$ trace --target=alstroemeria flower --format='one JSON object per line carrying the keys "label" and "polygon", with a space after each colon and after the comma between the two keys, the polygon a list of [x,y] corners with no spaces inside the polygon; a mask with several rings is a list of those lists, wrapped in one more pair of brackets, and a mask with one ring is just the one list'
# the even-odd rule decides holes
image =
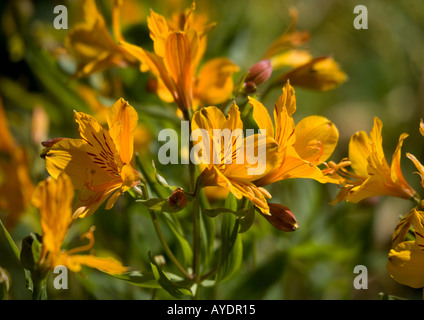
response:
{"label": "alstroemeria flower", "polygon": [[210,105],[225,102],[229,97],[233,89],[232,73],[239,71],[238,67],[226,58],[217,58],[207,61],[198,72],[198,66],[203,57],[207,42],[206,34],[213,24],[207,25],[205,18],[196,16],[194,12],[195,6],[193,1],[191,8],[184,13],[169,21],[162,16],[152,11],[148,19],[148,25],[154,46],[154,53],[123,41],[121,42],[121,46],[141,62],[140,68],[142,72],[150,71],[158,79],[157,94],[162,100],[168,102],[175,102],[181,110],[195,109],[200,105]]}
{"label": "alstroemeria flower", "polygon": [[365,131],[356,132],[351,138],[349,145],[349,161],[354,172],[349,172],[345,169],[337,171],[340,175],[346,178],[344,185],[334,201],[339,202],[343,200],[356,203],[364,199],[374,196],[392,196],[407,199],[413,198],[416,193],[404,178],[401,169],[401,148],[404,140],[408,135],[404,132],[400,137],[392,159],[391,167],[387,163],[382,145],[382,128],[383,124],[379,118],[375,117],[374,124],[369,137]]}
{"label": "alstroemeria flower", "polygon": [[105,21],[96,6],[95,0],[85,0],[81,2],[81,22],[77,23],[69,32],[65,40],[65,45],[67,49],[77,60],[77,69],[76,76],[79,77],[85,76],[98,71],[113,67],[124,67],[136,63],[136,60],[123,49],[118,43],[122,38],[118,19],[119,19],[119,1],[115,0],[113,10],[113,28],[114,36],[112,37],[109,32]]}
{"label": "alstroemeria flower", "polygon": [[[240,199],[244,197],[251,201],[265,214],[269,214],[269,209],[266,198],[271,198],[269,192],[263,188],[257,186],[252,182],[267,174],[276,164],[278,160],[277,153],[277,145],[275,141],[263,135],[260,138],[258,134],[248,136],[243,139],[236,132],[242,133],[243,127],[240,117],[240,113],[237,105],[234,102],[229,109],[227,117],[216,107],[209,107],[203,108],[194,114],[192,120],[192,133],[199,129],[205,130],[207,134],[205,138],[202,134],[202,140],[194,142],[194,147],[201,147],[202,154],[198,154],[204,161],[200,163],[203,170],[198,179],[202,186],[218,186],[226,189],[233,193],[236,198]],[[257,153],[264,161],[261,172],[252,172],[251,169],[259,167],[260,163],[254,163],[250,157]],[[258,154],[259,146],[261,142],[264,154]],[[216,131],[224,133],[222,139],[216,136]],[[225,131],[226,129],[230,139],[225,139]],[[250,156],[248,150],[250,150]]]}
{"label": "alstroemeria flower", "polygon": [[9,129],[8,122],[0,99],[0,212],[6,215],[1,217],[7,229],[13,228],[19,220],[21,214],[25,212],[29,204],[32,191],[34,187],[29,174],[26,152],[24,148],[18,145]]}
{"label": "alstroemeria flower", "polygon": [[261,59],[269,59],[274,71],[281,69],[288,69],[272,83],[272,86],[280,86],[288,80],[294,86],[324,91],[333,89],[347,80],[347,76],[341,69],[338,64],[332,57],[326,56],[314,58],[308,50],[298,48],[309,41],[310,36],[308,32],[295,30],[298,16],[297,10],[293,9],[290,12],[292,21],[286,31],[278,39],[273,42]]}
{"label": "alstroemeria flower", "polygon": [[252,97],[249,97],[249,102],[253,107],[253,116],[260,129],[265,129],[268,136],[278,144],[279,163],[269,173],[256,181],[255,184],[259,186],[265,186],[284,179],[295,178],[309,178],[324,182],[323,172],[317,167],[328,159],[336,147],[338,139],[338,131],[334,124],[324,117],[318,116],[313,116],[307,117],[302,120],[295,126],[292,116],[296,109],[296,102],[295,93],[293,87],[287,82],[281,94],[274,107],[274,125],[264,105]]}
{"label": "alstroemeria flower", "polygon": [[135,185],[139,184],[139,174],[130,166],[133,155],[134,132],[138,121],[138,116],[134,108],[121,98],[109,110],[107,116],[108,130],[104,129],[92,116],[79,112],[74,113],[75,120],[79,126],[80,139],[59,139],[51,145],[46,144],[47,148],[41,152],[46,161],[46,169],[55,179],[63,172],[69,175],[75,188],[80,191],[75,206],[75,217],[82,217],[92,214],[107,198],[106,209],[111,209],[119,196]]}
{"label": "alstroemeria flower", "polygon": [[[424,288],[424,212],[418,210],[415,208],[405,216],[398,224],[393,235],[393,244],[388,256],[387,268],[392,278],[402,284],[415,288]],[[405,241],[405,237],[409,230],[411,225],[413,226],[415,236],[415,240]]]}
{"label": "alstroemeria flower", "polygon": [[112,258],[96,257],[92,255],[78,255],[74,253],[90,250],[94,246],[93,228],[83,236],[89,240],[89,244],[72,250],[64,251],[61,248],[68,230],[72,223],[72,204],[74,197],[74,189],[70,178],[62,173],[56,180],[50,177],[38,184],[34,191],[32,198],[32,204],[39,209],[41,218],[42,238],[42,250],[40,260],[36,262],[45,270],[51,270],[58,265],[63,265],[73,272],[79,272],[84,265],[112,274],[120,274],[128,270],[121,263]]}

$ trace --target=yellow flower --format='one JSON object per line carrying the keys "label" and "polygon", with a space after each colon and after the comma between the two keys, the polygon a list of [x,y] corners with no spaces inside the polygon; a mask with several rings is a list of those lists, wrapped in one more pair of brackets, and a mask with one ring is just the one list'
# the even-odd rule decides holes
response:
{"label": "yellow flower", "polygon": [[405,180],[401,171],[401,148],[404,140],[408,135],[404,133],[400,136],[397,146],[392,158],[392,162],[390,168],[387,162],[384,153],[382,145],[382,121],[375,116],[374,124],[369,136],[363,131],[357,132],[351,137],[349,145],[349,161],[354,172],[351,173],[346,170],[339,170],[340,175],[344,176],[346,180],[342,189],[336,197],[335,203],[343,200],[356,203],[364,199],[374,196],[392,196],[407,199],[414,197],[416,193],[412,187]]}
{"label": "yellow flower", "polygon": [[340,68],[337,62],[331,57],[324,56],[326,57],[321,57],[315,58],[306,63],[295,68],[283,75],[280,80],[283,83],[289,79],[292,85],[302,87],[308,89],[312,89],[324,91],[331,90],[343,83],[347,80],[347,76]]}
{"label": "yellow flower", "polygon": [[262,59],[270,59],[274,71],[285,68],[290,70],[284,72],[274,83],[279,86],[289,80],[292,85],[302,87],[308,89],[312,89],[324,91],[333,89],[347,80],[347,77],[333,58],[326,56],[314,58],[309,51],[297,48],[308,42],[310,37],[309,33],[305,31],[299,31],[295,28],[297,23],[298,13],[296,9],[291,9],[290,14],[292,19],[290,24],[286,31],[276,40],[271,45],[266,52]]}
{"label": "yellow flower", "polygon": [[[402,284],[415,288],[424,288],[424,212],[418,210],[415,208],[405,216],[398,224],[393,235],[393,244],[388,256],[387,268],[392,278]],[[415,236],[415,240],[405,241],[405,237],[408,232],[411,225],[413,226]]]}
{"label": "yellow flower", "polygon": [[139,183],[138,173],[132,168],[131,163],[133,155],[134,132],[138,121],[138,116],[134,108],[121,98],[109,110],[107,116],[108,130],[104,129],[92,116],[79,112],[75,112],[74,117],[79,126],[80,139],[70,139],[66,138],[55,140],[52,146],[45,142],[46,149],[41,152],[46,161],[46,169],[55,179],[63,172],[69,175],[75,188],[80,191],[75,206],[75,217],[82,217],[92,214],[107,198],[106,209],[112,208],[118,197],[132,187]]}
{"label": "yellow flower", "polygon": [[181,110],[196,109],[200,105],[210,105],[225,102],[229,97],[233,89],[232,73],[239,71],[238,67],[226,58],[217,58],[207,61],[197,73],[198,66],[205,52],[207,41],[206,33],[214,24],[207,25],[204,16],[197,16],[194,12],[195,6],[193,1],[192,7],[183,14],[176,15],[169,21],[152,10],[148,19],[148,25],[154,46],[154,53],[123,41],[121,43],[123,48],[141,62],[140,69],[143,72],[149,71],[158,78],[157,94],[163,101],[176,103]]}
{"label": "yellow flower", "polygon": [[108,28],[103,17],[98,10],[96,6],[95,0],[85,0],[81,2],[81,22],[77,23],[69,32],[65,40],[65,46],[70,53],[76,57],[78,63],[76,77],[86,76],[92,73],[113,67],[123,67],[136,63],[135,59],[119,46],[118,41],[123,41],[119,25],[119,1],[115,0],[113,10],[113,28],[115,40],[109,33]]}
{"label": "yellow flower", "polygon": [[119,274],[124,272],[128,269],[122,266],[121,263],[112,258],[106,258],[96,257],[92,255],[74,255],[78,252],[90,250],[94,246],[93,227],[83,236],[91,242],[87,245],[67,251],[62,251],[61,248],[68,230],[72,223],[72,211],[71,207],[74,197],[74,192],[71,180],[67,175],[61,174],[56,180],[50,177],[38,184],[34,191],[32,198],[32,204],[39,209],[41,218],[42,238],[42,250],[40,259],[37,263],[45,269],[50,270],[59,265],[63,265],[73,272],[80,272],[82,264],[112,274]]}
{"label": "yellow flower", "polygon": [[[234,102],[229,109],[227,118],[218,108],[213,106],[204,108],[198,111],[193,115],[192,124],[192,133],[201,128],[207,132],[207,136],[199,141],[193,143],[195,147],[201,146],[202,153],[200,156],[205,160],[201,168],[202,172],[198,178],[202,186],[218,186],[226,189],[233,193],[235,197],[239,199],[245,197],[257,206],[265,214],[269,214],[269,209],[266,198],[272,198],[268,191],[263,188],[256,186],[253,181],[268,173],[277,161],[277,144],[272,140],[267,137],[265,141],[256,134],[248,136],[242,140],[237,136],[237,132],[242,132],[243,128],[243,124],[240,118],[240,113],[237,105]],[[252,172],[250,169],[259,167],[259,162],[255,164],[248,154],[247,150],[251,150],[252,153],[258,154],[259,147],[259,143],[263,143],[266,153],[258,156],[266,157],[261,172]],[[220,130],[223,134],[223,138],[216,139],[215,130]],[[225,139],[225,133],[226,128],[230,138]],[[239,159],[239,155],[243,155],[243,159]],[[245,152],[241,151],[242,147]]]}
{"label": "yellow flower", "polygon": [[1,100],[0,101],[0,212],[5,213],[5,217],[2,219],[7,229],[13,228],[19,220],[21,214],[25,212],[30,202],[30,198],[34,187],[29,174],[27,156],[24,148],[17,145],[10,131]]}
{"label": "yellow flower", "polygon": [[253,116],[260,129],[265,129],[268,136],[278,144],[278,151],[279,163],[269,173],[256,181],[255,184],[261,186],[265,186],[284,179],[295,178],[309,178],[324,182],[324,176],[321,170],[317,166],[325,162],[330,156],[336,147],[338,140],[338,131],[334,124],[324,117],[318,116],[313,116],[307,117],[302,120],[295,126],[292,116],[296,109],[296,103],[295,92],[292,86],[287,82],[282,93],[276,103],[274,109],[274,115],[275,129],[267,110],[263,104],[249,96],[249,102],[253,107]]}

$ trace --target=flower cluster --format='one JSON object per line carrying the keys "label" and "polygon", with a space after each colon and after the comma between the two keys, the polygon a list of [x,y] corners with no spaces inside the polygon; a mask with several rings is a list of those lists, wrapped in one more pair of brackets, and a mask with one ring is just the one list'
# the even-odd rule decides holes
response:
{"label": "flower cluster", "polygon": [[[392,247],[388,255],[387,270],[396,281],[414,288],[424,288],[424,205],[420,197],[403,176],[401,167],[402,147],[408,135],[401,133],[389,166],[383,148],[382,121],[376,116],[370,134],[360,130],[350,138],[348,156],[338,163],[332,160],[339,141],[339,131],[334,121],[321,115],[302,116],[299,89],[323,91],[334,90],[347,80],[347,76],[332,56],[314,56],[305,47],[310,38],[309,32],[297,30],[298,12],[292,8],[290,25],[246,70],[228,57],[209,57],[207,53],[209,36],[216,24],[205,15],[197,12],[195,1],[186,10],[173,12],[168,18],[150,9],[147,17],[146,42],[137,42],[122,30],[124,1],[110,1],[111,17],[106,17],[93,0],[79,2],[80,20],[66,34],[62,50],[76,65],[68,80],[77,84],[78,97],[88,103],[90,111],[78,109],[73,114],[79,138],[54,137],[43,139],[41,152],[43,177],[37,184],[32,182],[24,150],[12,137],[2,105],[0,111],[0,209],[5,212],[5,229],[11,230],[31,203],[39,211],[41,235],[33,234],[23,242],[20,258],[24,268],[31,271],[34,297],[41,298],[47,275],[59,264],[74,272],[80,272],[84,266],[92,267],[139,287],[162,289],[177,299],[186,296],[199,297],[201,289],[234,276],[240,267],[243,254],[241,235],[263,218],[267,227],[290,233],[299,228],[295,210],[288,208],[271,185],[290,179],[309,179],[318,183],[339,186],[339,191],[332,202],[334,206],[343,201],[357,203],[374,196],[388,196],[411,200],[416,204],[399,222],[393,232]],[[116,258],[79,253],[94,249],[94,226],[82,236],[90,243],[65,251],[65,236],[74,224],[96,218],[99,210],[121,209],[118,199],[124,198],[142,212],[148,213],[168,261],[150,255],[147,270],[133,272]],[[170,172],[160,173],[155,166],[152,138],[157,131],[144,128],[150,120],[142,105],[126,97],[116,69],[129,69],[149,84],[142,93],[158,103],[149,116],[171,120],[165,124],[188,122],[190,158],[173,178]],[[118,79],[119,85],[103,92],[90,82],[99,74],[112,83]],[[424,167],[414,155],[406,153],[416,168],[424,188]],[[267,105],[266,97],[273,89],[277,96],[273,108]],[[164,235],[158,216],[167,223],[169,233]],[[170,236],[175,237],[178,249],[168,244]],[[222,232],[217,236],[214,227],[219,221]],[[424,121],[418,130],[424,137]],[[183,228],[179,222],[184,219],[189,221]],[[187,152],[181,148],[181,157],[187,157]],[[186,238],[189,231],[193,237],[191,241]],[[169,272],[172,267],[179,275]]]}

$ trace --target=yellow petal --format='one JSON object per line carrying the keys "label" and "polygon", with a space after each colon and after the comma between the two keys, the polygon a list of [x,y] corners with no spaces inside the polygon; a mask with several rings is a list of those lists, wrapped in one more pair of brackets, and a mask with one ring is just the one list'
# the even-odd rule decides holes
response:
{"label": "yellow petal", "polygon": [[421,119],[420,123],[419,132],[420,132],[423,137],[424,135],[424,123],[422,119]]}
{"label": "yellow petal", "polygon": [[199,72],[197,79],[195,90],[195,97],[200,100],[203,105],[213,105],[220,104],[228,100],[233,90],[234,86],[232,76],[234,73],[239,71],[239,67],[228,59],[224,58],[216,58],[210,60],[203,65]]}
{"label": "yellow petal", "polygon": [[289,81],[287,81],[284,86],[282,90],[283,90],[283,92],[279,97],[275,105],[274,112],[274,118],[277,123],[277,119],[276,115],[281,114],[283,108],[285,107],[287,110],[288,116],[291,117],[295,113],[296,109],[296,101],[295,92],[294,88],[290,85]]}
{"label": "yellow petal", "polygon": [[138,115],[134,108],[130,105],[125,100],[121,98],[110,108],[108,113],[107,120],[109,128],[112,128],[115,124],[119,124],[120,129],[117,136],[111,136],[117,146],[119,146],[119,152],[122,162],[128,164],[131,160],[133,155],[134,137],[134,132],[137,126],[138,120]]}
{"label": "yellow petal", "polygon": [[147,20],[148,27],[150,32],[150,36],[153,41],[154,45],[154,50],[157,55],[161,57],[165,57],[165,42],[170,32],[166,19],[161,15],[156,13],[152,10],[150,10],[150,14]]}
{"label": "yellow petal", "polygon": [[259,129],[265,129],[266,131],[266,135],[272,137],[274,137],[274,127],[272,121],[266,108],[262,103],[255,99],[249,96],[248,99],[253,108],[253,117]]}
{"label": "yellow petal", "polygon": [[337,144],[339,136],[338,130],[334,124],[326,118],[319,116],[310,116],[303,119],[296,125],[295,130],[296,140],[294,147],[301,158],[309,161],[315,164],[319,164],[328,159],[333,152]]}
{"label": "yellow petal", "polygon": [[0,101],[0,151],[5,152],[7,153],[12,151],[14,148],[15,142],[11,133],[9,129],[8,123],[5,112],[4,111],[3,105],[1,99]]}
{"label": "yellow petal", "polygon": [[105,272],[111,274],[121,274],[127,271],[129,269],[121,265],[119,261],[110,257],[102,258],[104,257],[97,257],[90,255],[71,255],[63,262],[71,271],[76,272],[81,271],[83,265],[100,270],[100,271]]}
{"label": "yellow petal", "polygon": [[424,254],[416,244],[414,241],[407,241],[399,244],[393,249],[390,250],[388,257],[387,268],[392,278],[402,284],[415,288],[424,288]]}
{"label": "yellow petal", "polygon": [[71,179],[73,184],[76,189],[82,189],[85,184],[88,172],[97,170],[97,166],[92,162],[87,152],[90,151],[89,146],[83,139],[65,139],[56,143],[46,151],[45,161],[46,159],[46,168],[48,172],[53,178],[58,179],[59,175],[64,171]]}
{"label": "yellow petal", "polygon": [[297,154],[293,147],[288,147],[283,155],[280,155],[281,159],[279,166],[275,167],[271,172],[254,183],[259,186],[263,186],[268,185],[281,180],[293,178],[306,178],[318,180],[322,178],[322,174],[321,170],[314,165],[307,161],[301,159]]}
{"label": "yellow petal", "polygon": [[292,85],[305,88],[325,91],[333,89],[340,85],[347,80],[347,76],[340,68],[333,58],[329,57],[318,57],[305,64],[295,68],[282,76],[283,81],[289,80]]}
{"label": "yellow petal", "polygon": [[406,154],[406,155],[413,163],[417,169],[419,174],[421,178],[421,184],[423,187],[424,189],[424,167],[418,160],[415,156],[409,153]]}
{"label": "yellow petal", "polygon": [[300,50],[292,49],[294,50],[289,50],[271,57],[271,64],[274,70],[281,69],[287,67],[297,67],[307,63],[312,59],[312,55],[308,51],[304,50]]}
{"label": "yellow petal", "polygon": [[413,209],[406,215],[400,220],[396,226],[392,236],[392,246],[393,248],[397,246],[400,243],[404,241],[406,236],[409,231],[410,227],[412,223],[412,220],[415,214],[416,209]]}
{"label": "yellow petal", "polygon": [[39,209],[41,218],[41,225],[43,233],[43,245],[45,249],[53,254],[58,253],[66,235],[68,229],[72,221],[72,214],[71,207],[74,197],[74,190],[70,178],[64,174],[61,174],[56,181],[51,176],[38,184],[34,191],[32,198],[32,204]]}
{"label": "yellow petal", "polygon": [[170,34],[166,40],[164,61],[165,65],[175,84],[175,88],[178,96],[177,103],[182,110],[191,109],[193,97],[192,84],[193,71],[191,65],[191,48],[192,44],[186,34],[179,32],[175,32]]}
{"label": "yellow petal", "polygon": [[176,100],[175,85],[168,72],[166,68],[162,57],[143,49],[139,47],[128,43],[123,40],[120,44],[125,51],[141,62],[140,68],[142,72],[150,71],[162,81],[166,87]]}
{"label": "yellow petal", "polygon": [[401,170],[401,149],[403,142],[408,136],[408,134],[404,133],[399,137],[399,140],[396,148],[392,158],[391,169],[391,177],[392,181],[396,184],[401,185],[408,189],[412,189],[407,182],[404,177]]}
{"label": "yellow petal", "polygon": [[351,162],[351,166],[356,174],[363,177],[368,177],[368,158],[371,152],[370,147],[370,141],[365,131],[361,131],[354,134],[351,138],[349,144],[349,159]]}
{"label": "yellow petal", "polygon": [[242,123],[239,109],[235,102],[233,102],[228,112],[227,117],[227,118],[223,124],[222,128],[225,129],[235,130],[236,129],[243,129],[243,123]]}
{"label": "yellow petal", "polygon": [[424,212],[422,211],[414,210],[414,214],[412,220],[412,224],[414,229],[415,237],[415,242],[422,252],[423,256],[424,254]]}

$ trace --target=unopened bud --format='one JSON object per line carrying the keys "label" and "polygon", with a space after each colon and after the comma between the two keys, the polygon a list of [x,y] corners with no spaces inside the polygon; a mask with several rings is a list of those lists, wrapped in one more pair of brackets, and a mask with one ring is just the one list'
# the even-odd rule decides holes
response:
{"label": "unopened bud", "polygon": [[32,234],[24,238],[22,242],[22,246],[20,254],[20,261],[23,267],[28,270],[32,271],[36,268],[40,258],[41,250],[42,237],[38,234]]}
{"label": "unopened bud", "polygon": [[254,82],[250,81],[248,82],[246,82],[244,88],[245,93],[250,94],[255,93],[257,89],[257,87]]}
{"label": "unopened bud", "polygon": [[56,143],[64,139],[67,139],[65,138],[55,138],[45,141],[43,141],[41,142],[42,146],[47,147],[51,147]]}
{"label": "unopened bud", "polygon": [[332,90],[347,80],[347,76],[340,68],[337,62],[331,57],[318,57],[303,65],[293,69],[282,77],[282,81],[290,80],[291,85],[302,87],[308,89],[319,90],[323,91]]}
{"label": "unopened bud", "polygon": [[245,80],[245,83],[251,82],[258,86],[267,81],[270,77],[272,73],[273,68],[272,67],[271,62],[268,58],[267,60],[263,60],[258,62],[251,67],[250,67],[248,71],[249,73]]}
{"label": "unopened bud", "polygon": [[297,221],[292,212],[286,207],[282,205],[273,203],[268,203],[270,210],[270,215],[263,215],[274,227],[282,231],[288,232],[293,231],[299,228]]}
{"label": "unopened bud", "polygon": [[168,199],[168,203],[170,207],[175,208],[183,208],[186,206],[187,202],[185,194],[182,188],[177,188]]}

